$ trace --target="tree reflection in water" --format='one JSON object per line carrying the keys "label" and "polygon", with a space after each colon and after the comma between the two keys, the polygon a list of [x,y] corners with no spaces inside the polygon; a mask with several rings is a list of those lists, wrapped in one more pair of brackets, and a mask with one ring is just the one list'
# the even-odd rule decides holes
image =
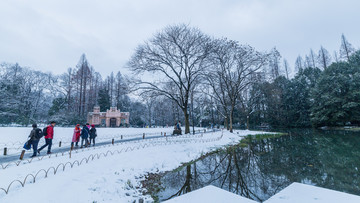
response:
{"label": "tree reflection in water", "polygon": [[165,189],[156,194],[161,200],[169,199],[208,185],[214,185],[229,191],[260,202],[264,201],[284,188],[294,182],[299,182],[318,186],[354,194],[360,195],[360,179],[359,175],[360,163],[360,138],[359,133],[338,131],[326,131],[298,130],[291,132],[287,135],[279,137],[267,138],[259,140],[253,139],[249,141],[248,147],[243,148],[238,146],[230,147],[224,150],[208,155],[203,158],[182,167],[176,170],[165,174],[160,180],[161,184]]}

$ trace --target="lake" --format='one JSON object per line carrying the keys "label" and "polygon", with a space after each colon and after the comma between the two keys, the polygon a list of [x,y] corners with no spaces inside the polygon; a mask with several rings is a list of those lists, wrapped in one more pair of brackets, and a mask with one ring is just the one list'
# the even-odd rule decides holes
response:
{"label": "lake", "polygon": [[158,175],[151,175],[145,185],[156,201],[162,201],[209,185],[213,185],[259,202],[264,201],[292,183],[297,182],[323,187],[356,195],[360,195],[360,132],[305,129],[282,130],[289,135],[267,137],[262,139],[253,138],[244,143],[211,153],[193,162],[188,163],[173,171]]}

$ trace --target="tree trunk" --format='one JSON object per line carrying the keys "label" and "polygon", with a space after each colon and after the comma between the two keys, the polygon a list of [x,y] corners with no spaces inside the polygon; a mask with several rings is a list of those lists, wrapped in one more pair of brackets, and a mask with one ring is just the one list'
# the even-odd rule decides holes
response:
{"label": "tree trunk", "polygon": [[191,133],[190,132],[190,128],[189,115],[187,111],[187,108],[183,109],[183,110],[185,118],[185,134]]}
{"label": "tree trunk", "polygon": [[229,130],[232,134],[233,131],[232,122],[232,117],[230,114],[229,122],[230,120],[229,125]]}
{"label": "tree trunk", "polygon": [[228,130],[229,130],[228,119],[226,116],[224,119],[224,127]]}
{"label": "tree trunk", "polygon": [[229,130],[232,134],[233,130],[233,111],[234,107],[232,107],[229,115]]}

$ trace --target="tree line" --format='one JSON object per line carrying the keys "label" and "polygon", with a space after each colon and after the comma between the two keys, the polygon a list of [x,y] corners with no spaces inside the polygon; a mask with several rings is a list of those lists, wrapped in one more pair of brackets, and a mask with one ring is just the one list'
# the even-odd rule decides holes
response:
{"label": "tree line", "polygon": [[92,111],[94,106],[100,106],[100,111],[105,111],[113,105],[123,112],[130,112],[130,121],[131,125],[140,127],[156,125],[166,126],[167,124],[171,125],[176,120],[182,120],[179,108],[170,101],[162,98],[153,99],[141,98],[135,99],[130,97],[130,84],[133,82],[119,71],[116,74],[112,73],[104,78],[95,69],[89,62],[84,53],[76,65],[67,69],[65,73],[58,75],[33,70],[28,67],[23,67],[17,64],[4,63],[0,64],[0,125],[6,126],[13,125],[19,125],[28,126],[34,123],[47,123],[53,120],[58,124],[64,126],[70,126],[86,122],[88,112]]}
{"label": "tree line", "polygon": [[120,71],[111,74],[103,78],[90,63],[83,53],[75,67],[68,68],[66,72],[60,75],[35,71],[30,68],[14,64],[3,63],[0,67],[0,124],[5,125],[15,124],[28,125],[34,122],[43,123],[53,120],[62,125],[72,125],[86,121],[88,112],[97,104],[103,112],[113,106],[125,112],[130,112],[130,124],[134,126],[161,126],[172,125],[179,120],[185,124],[185,133],[191,132],[190,126],[215,126],[224,125],[230,132],[234,128],[250,126],[299,127],[334,125],[359,124],[360,118],[360,94],[359,90],[360,54],[342,34],[340,50],[331,56],[322,45],[317,53],[311,49],[308,55],[296,59],[293,70],[286,59],[282,59],[280,52],[275,47],[269,51],[259,51],[252,47],[227,38],[214,38],[193,27],[181,24],[166,27],[144,43],[139,45],[126,66],[132,71],[132,76],[122,75]]}
{"label": "tree line", "polygon": [[[181,109],[185,122],[185,134],[190,132],[191,120],[198,125],[202,123],[213,124],[224,124],[231,132],[235,124],[237,128],[244,124],[249,125],[283,127],[304,127],[330,125],[360,124],[359,72],[359,54],[342,34],[340,52],[334,52],[334,61],[326,49],[322,45],[317,55],[311,48],[309,55],[303,59],[300,55],[295,62],[295,75],[292,79],[289,63],[285,59],[281,62],[281,53],[275,48],[267,52],[261,52],[248,45],[243,45],[238,42],[225,38],[218,39],[210,36],[195,28],[181,24],[166,27],[144,43],[138,46],[128,64],[128,68],[136,75],[144,74],[135,81],[132,88],[145,98],[157,98],[161,97],[169,99]],[[194,106],[200,108],[194,110]]]}

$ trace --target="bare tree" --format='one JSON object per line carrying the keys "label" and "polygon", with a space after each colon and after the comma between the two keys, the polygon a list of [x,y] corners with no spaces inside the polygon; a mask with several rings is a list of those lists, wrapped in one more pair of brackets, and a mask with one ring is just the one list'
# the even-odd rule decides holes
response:
{"label": "bare tree", "polygon": [[323,47],[321,45],[320,51],[319,49],[318,60],[319,64],[321,64],[322,68],[325,69],[326,69],[331,62],[331,57],[327,50]]}
{"label": "bare tree", "polygon": [[347,59],[345,60],[349,61],[351,54],[355,52],[355,50],[352,45],[348,42],[344,35],[345,34],[342,34],[341,39],[340,56],[341,59]]}
{"label": "bare tree", "polygon": [[59,87],[61,87],[61,89],[60,91],[64,96],[67,103],[67,112],[69,112],[71,111],[72,101],[72,97],[71,99],[73,88],[74,83],[73,78],[73,70],[70,66],[67,70],[67,72],[61,75],[60,78],[60,82]]}
{"label": "bare tree", "polygon": [[334,51],[334,59],[337,64],[339,62],[339,58],[338,53],[337,51]]}
{"label": "bare tree", "polygon": [[284,67],[287,80],[288,78],[289,80],[289,75],[290,67],[286,59],[284,59],[283,62]]}
{"label": "bare tree", "polygon": [[181,24],[182,25],[168,26],[163,30],[155,34],[153,38],[138,47],[128,64],[131,70],[137,74],[146,73],[154,76],[152,81],[142,81],[138,82],[138,89],[143,93],[151,92],[155,95],[159,96],[161,95],[173,100],[179,106],[183,112],[185,117],[185,133],[190,133],[188,107],[191,88],[197,84],[201,73],[207,67],[205,61],[210,51],[210,38],[204,34],[197,28],[191,28],[187,25]]}
{"label": "bare tree", "polygon": [[214,40],[213,45],[214,48],[211,56],[213,68],[206,72],[208,85],[212,88],[212,97],[222,104],[226,121],[228,117],[230,133],[233,131],[233,114],[235,106],[240,95],[244,88],[251,83],[250,76],[262,67],[266,61],[265,55],[255,51],[252,47],[245,45],[239,45],[237,42],[225,39],[218,40]]}
{"label": "bare tree", "polygon": [[311,60],[309,56],[305,55],[305,68],[309,67],[313,67],[312,64]]}
{"label": "bare tree", "polygon": [[280,76],[280,62],[281,56],[278,50],[274,47],[269,55],[269,67],[271,72],[271,76],[273,80]]}
{"label": "bare tree", "polygon": [[310,52],[309,57],[311,61],[311,67],[315,68],[316,66],[316,55],[312,49],[310,49]]}
{"label": "bare tree", "polygon": [[301,56],[298,56],[295,62],[295,71],[297,72],[301,69],[303,69],[303,60]]}

